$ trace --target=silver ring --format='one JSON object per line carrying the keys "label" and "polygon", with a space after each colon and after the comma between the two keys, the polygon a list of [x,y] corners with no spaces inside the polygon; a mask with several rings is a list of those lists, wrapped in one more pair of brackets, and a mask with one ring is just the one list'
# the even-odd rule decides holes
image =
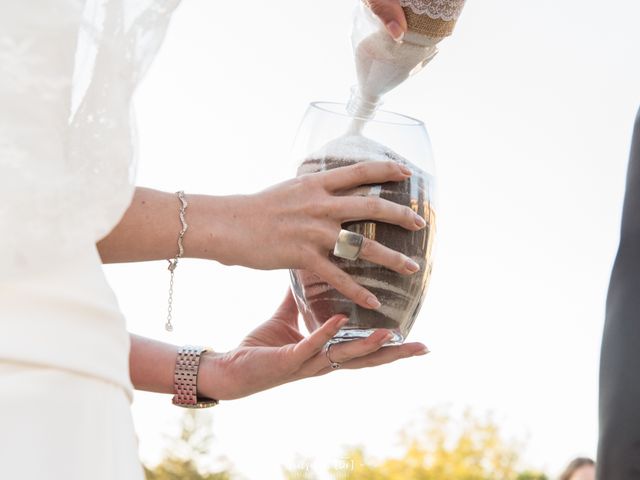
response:
{"label": "silver ring", "polygon": [[334,247],[333,254],[334,256],[348,260],[357,260],[361,252],[364,241],[364,237],[363,235],[342,229],[340,231]]}
{"label": "silver ring", "polygon": [[335,370],[341,368],[341,363],[333,361],[330,357],[330,350],[334,343],[330,342],[326,344],[325,349],[325,355],[329,361],[330,363],[331,368]]}

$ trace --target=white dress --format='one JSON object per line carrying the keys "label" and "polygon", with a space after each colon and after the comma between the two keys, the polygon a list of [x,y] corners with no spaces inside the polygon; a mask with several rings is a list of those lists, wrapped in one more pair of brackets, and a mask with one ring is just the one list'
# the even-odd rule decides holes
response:
{"label": "white dress", "polygon": [[180,0],[0,0],[0,478],[26,480],[113,480],[143,479],[129,407],[132,391],[128,368],[129,338],[116,300],[105,280],[95,244],[115,226],[132,199],[135,164],[135,146],[130,98],[162,41],[170,16]]}

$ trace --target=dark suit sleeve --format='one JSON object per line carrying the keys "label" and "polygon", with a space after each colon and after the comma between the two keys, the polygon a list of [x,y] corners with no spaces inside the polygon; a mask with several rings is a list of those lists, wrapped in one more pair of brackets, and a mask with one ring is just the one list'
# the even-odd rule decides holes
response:
{"label": "dark suit sleeve", "polygon": [[631,480],[640,479],[640,111],[636,119],[629,163],[621,232],[621,239],[610,282],[606,308],[606,316],[601,354],[599,412],[600,433],[597,464],[598,480]]}

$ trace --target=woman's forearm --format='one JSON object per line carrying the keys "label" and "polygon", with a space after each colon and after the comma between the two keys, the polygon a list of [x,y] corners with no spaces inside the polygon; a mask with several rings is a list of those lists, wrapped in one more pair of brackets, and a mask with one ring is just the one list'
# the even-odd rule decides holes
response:
{"label": "woman's forearm", "polygon": [[[130,206],[119,223],[110,234],[97,244],[98,250],[104,263],[118,263],[167,259],[174,258],[178,251],[177,241],[182,225],[179,217],[180,201],[174,193],[163,192],[146,188],[138,187]],[[185,257],[224,260],[224,242],[225,230],[229,227],[224,223],[227,216],[223,214],[237,208],[235,204],[243,200],[240,196],[219,197],[200,195],[187,195],[188,204],[186,215],[186,223],[190,226],[184,238]]]}
{"label": "woman's forearm", "polygon": [[[130,334],[131,344],[129,363],[130,377],[135,389],[158,393],[174,394],[174,375],[178,348],[173,345],[132,334]],[[197,387],[199,395],[212,399],[214,388],[212,382],[215,377],[215,371],[214,352],[206,352],[201,355]]]}
{"label": "woman's forearm", "polygon": [[177,353],[177,348],[176,346],[131,334],[131,346],[129,364],[131,380],[136,389],[159,393],[173,393],[174,372]]}

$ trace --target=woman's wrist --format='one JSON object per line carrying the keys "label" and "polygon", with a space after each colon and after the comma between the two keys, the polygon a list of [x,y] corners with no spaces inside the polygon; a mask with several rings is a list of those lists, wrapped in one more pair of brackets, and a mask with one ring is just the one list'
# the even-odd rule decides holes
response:
{"label": "woman's wrist", "polygon": [[213,398],[220,400],[220,396],[222,393],[215,383],[216,379],[222,378],[219,369],[219,364],[218,360],[219,354],[211,351],[206,351],[201,354],[198,376],[197,385],[198,396],[206,398]]}
{"label": "woman's wrist", "polygon": [[187,220],[190,229],[184,239],[185,257],[214,260],[227,265],[237,265],[237,257],[236,252],[239,240],[238,235],[244,234],[240,222],[243,209],[248,208],[249,201],[247,196],[240,195],[226,196],[192,195],[187,194],[189,205]]}
{"label": "woman's wrist", "polygon": [[[181,203],[176,194],[138,187],[130,206],[121,220],[111,233],[97,244],[98,249],[104,263],[115,263],[169,259],[174,258],[178,250],[177,240],[183,227],[179,216]],[[236,252],[241,251],[240,242],[247,235],[241,218],[246,216],[246,212],[252,210],[250,196],[239,195],[229,196],[213,196],[192,194],[186,190],[185,197],[188,204],[184,215],[188,228],[183,239],[184,257],[199,258],[213,260],[229,265],[237,263],[239,257]]]}

